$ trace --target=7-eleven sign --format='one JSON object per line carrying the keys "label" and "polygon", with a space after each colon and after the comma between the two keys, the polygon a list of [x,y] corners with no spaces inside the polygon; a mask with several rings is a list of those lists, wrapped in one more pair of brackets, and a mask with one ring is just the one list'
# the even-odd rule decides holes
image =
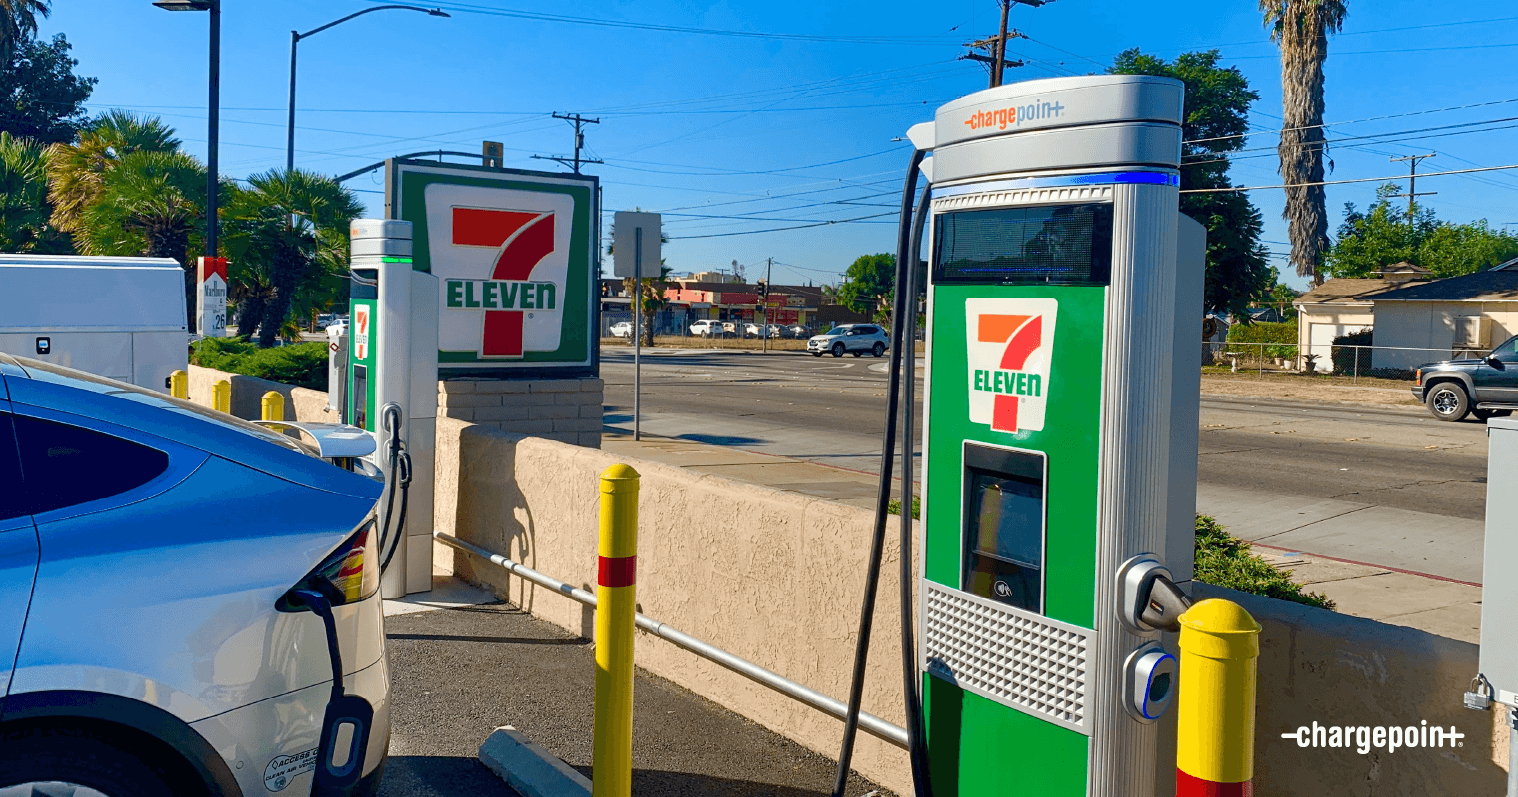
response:
{"label": "7-eleven sign", "polygon": [[970,299],[966,301],[969,414],[971,422],[989,425],[993,430],[1011,433],[1043,430],[1050,382],[1050,362],[1058,311],[1057,299]]}
{"label": "7-eleven sign", "polygon": [[431,272],[440,280],[439,349],[474,353],[479,360],[520,359],[528,352],[552,352],[559,348],[563,332],[570,237],[575,200],[569,195],[461,185],[435,184],[426,189]]}

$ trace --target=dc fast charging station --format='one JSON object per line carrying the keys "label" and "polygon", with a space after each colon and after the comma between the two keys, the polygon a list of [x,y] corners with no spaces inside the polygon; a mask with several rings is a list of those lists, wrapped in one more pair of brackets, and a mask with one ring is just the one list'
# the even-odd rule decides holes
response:
{"label": "dc fast charging station", "polygon": [[381,498],[385,571],[381,587],[387,599],[430,589],[438,360],[438,278],[413,269],[411,221],[360,219],[351,223],[351,273],[347,387],[344,399],[344,421],[376,436],[376,450],[370,457],[386,478],[386,494]]}
{"label": "dc fast charging station", "polygon": [[908,134],[919,150],[933,153],[921,166],[930,183],[925,447],[917,650],[932,794],[1132,797],[1164,792],[1172,772],[1157,723],[1175,690],[1175,660],[1161,633],[1185,605],[1173,583],[1191,579],[1195,497],[1198,354],[1205,230],[1178,212],[1183,86],[1176,80],[1142,76],[1093,76],[1024,82],[983,91],[950,103]]}

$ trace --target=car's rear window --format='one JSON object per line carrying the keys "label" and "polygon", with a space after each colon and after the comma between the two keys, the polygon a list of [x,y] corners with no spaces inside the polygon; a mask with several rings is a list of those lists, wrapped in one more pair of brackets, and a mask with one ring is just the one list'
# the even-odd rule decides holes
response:
{"label": "car's rear window", "polygon": [[22,477],[30,514],[37,514],[121,494],[147,483],[162,474],[168,468],[169,456],[162,451],[98,432],[66,424],[24,416],[14,416],[14,424],[21,460]]}

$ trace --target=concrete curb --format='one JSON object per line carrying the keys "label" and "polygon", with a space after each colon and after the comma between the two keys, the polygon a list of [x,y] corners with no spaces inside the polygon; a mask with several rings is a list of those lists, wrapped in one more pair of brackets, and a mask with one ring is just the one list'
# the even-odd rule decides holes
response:
{"label": "concrete curb", "polygon": [[479,748],[478,759],[523,797],[589,797],[592,790],[591,781],[536,743],[532,742],[513,726],[503,726],[496,729]]}

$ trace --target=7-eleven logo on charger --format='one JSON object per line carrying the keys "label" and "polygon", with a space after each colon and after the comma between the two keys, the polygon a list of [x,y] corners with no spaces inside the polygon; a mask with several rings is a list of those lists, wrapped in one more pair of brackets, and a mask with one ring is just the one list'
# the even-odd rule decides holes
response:
{"label": "7-eleven logo on charger", "polygon": [[363,304],[358,304],[353,307],[353,334],[355,359],[362,360],[368,360],[368,355],[370,328],[370,306]]}
{"label": "7-eleven logo on charger", "polygon": [[1040,431],[1044,428],[1047,397],[1050,386],[1050,365],[1058,307],[1057,299],[970,299],[966,302],[969,415],[971,422],[989,425],[993,430],[1003,432]]}

